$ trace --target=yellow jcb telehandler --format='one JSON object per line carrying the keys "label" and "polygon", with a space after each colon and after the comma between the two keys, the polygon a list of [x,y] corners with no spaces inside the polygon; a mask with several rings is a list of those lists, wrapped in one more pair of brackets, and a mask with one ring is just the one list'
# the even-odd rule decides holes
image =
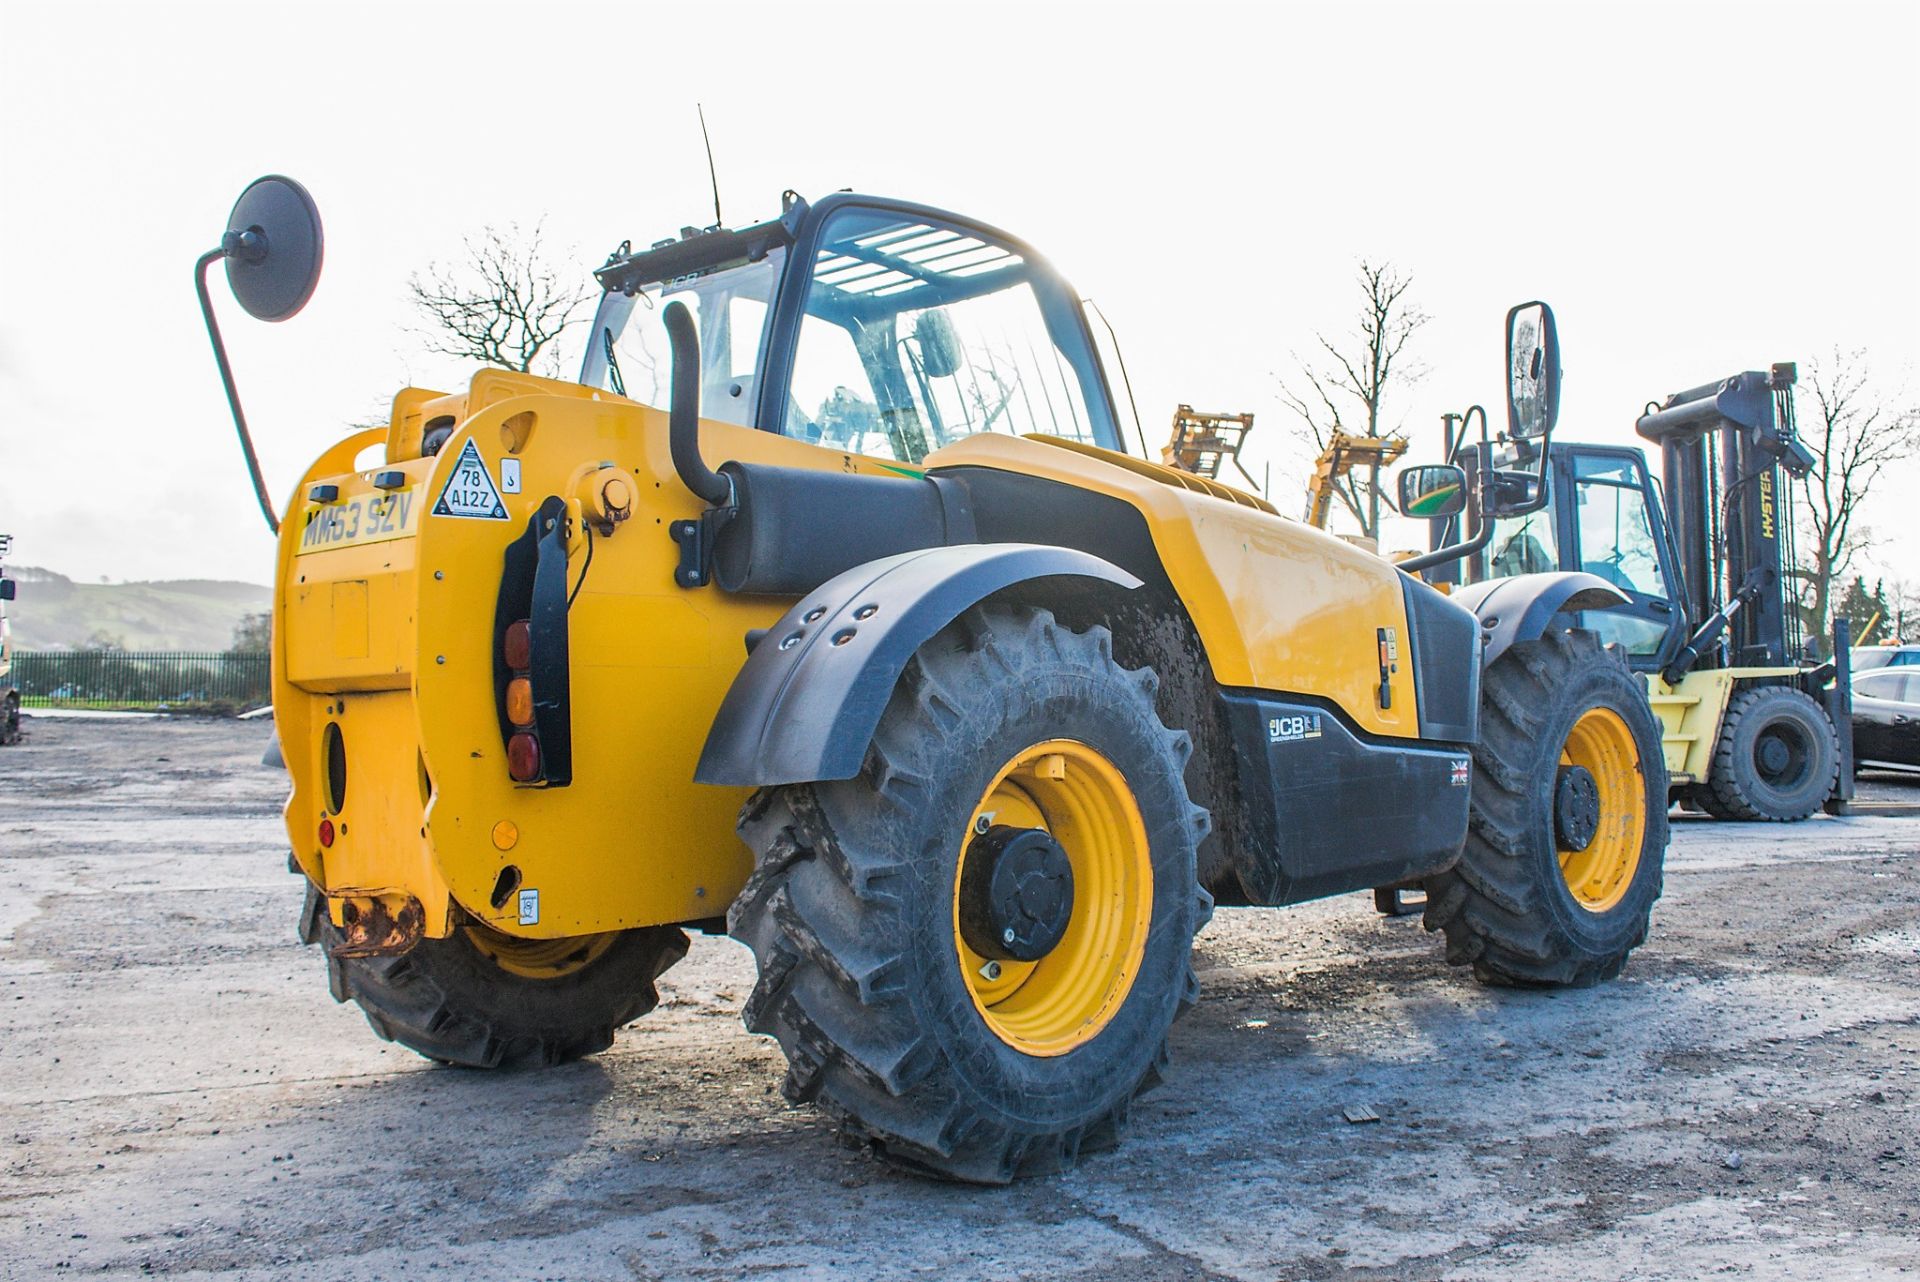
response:
{"label": "yellow jcb telehandler", "polygon": [[[1668,839],[1660,732],[1628,668],[1568,618],[1620,595],[1590,575],[1542,574],[1482,618],[1382,560],[1280,515],[1256,496],[1125,454],[1114,402],[1076,294],[1028,245],[973,218],[844,192],[741,230],[711,228],[612,256],[577,382],[485,369],[462,391],[401,390],[387,427],[344,436],[297,483],[279,529],[273,652],[275,718],[292,782],[285,823],[308,895],[302,933],[325,950],[335,998],[357,1002],[377,1032],[437,1060],[493,1068],[590,1055],[655,1003],[655,979],[684,954],[687,929],[731,933],[759,964],[744,1020],[786,1052],[788,1098],[815,1103],[891,1161],[946,1177],[989,1183],[1059,1168],[1119,1135],[1134,1098],[1165,1071],[1169,1027],[1196,995],[1191,942],[1216,904],[1275,905],[1421,879],[1450,961],[1495,984],[1579,985],[1611,978],[1645,935]],[[246,311],[285,320],[310,296],[321,258],[319,216],[298,184],[268,177],[247,190],[199,275],[220,262]],[[1511,431],[1540,439],[1553,424],[1557,344],[1520,321]]]}

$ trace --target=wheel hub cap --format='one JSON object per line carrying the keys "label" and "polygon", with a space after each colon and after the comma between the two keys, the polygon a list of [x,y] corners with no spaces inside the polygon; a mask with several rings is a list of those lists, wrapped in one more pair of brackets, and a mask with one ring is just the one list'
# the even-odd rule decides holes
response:
{"label": "wheel hub cap", "polygon": [[1065,851],[1048,831],[995,824],[969,844],[959,899],[961,933],[967,945],[984,958],[1032,963],[1048,955],[1062,940],[1072,917],[1074,890],[1072,867]]}
{"label": "wheel hub cap", "polygon": [[1585,911],[1607,913],[1625,898],[1639,868],[1648,817],[1647,784],[1635,735],[1618,711],[1602,706],[1589,707],[1573,724],[1562,749],[1554,782],[1553,837],[1562,876],[1575,903]]}
{"label": "wheel hub cap", "polygon": [[1560,849],[1577,852],[1586,850],[1596,835],[1600,819],[1600,800],[1597,782],[1590,771],[1580,765],[1564,765],[1559,768],[1556,786],[1554,807],[1557,844]]}

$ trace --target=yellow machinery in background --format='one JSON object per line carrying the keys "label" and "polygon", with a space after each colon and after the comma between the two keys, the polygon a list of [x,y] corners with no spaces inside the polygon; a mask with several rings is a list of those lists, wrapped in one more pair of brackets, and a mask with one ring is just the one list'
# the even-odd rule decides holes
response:
{"label": "yellow machinery in background", "polygon": [[1379,475],[1382,469],[1390,466],[1406,452],[1409,444],[1405,438],[1356,436],[1335,429],[1316,461],[1313,478],[1309,486],[1305,521],[1316,528],[1327,529],[1339,481],[1357,468],[1368,469],[1368,492],[1374,497],[1373,522],[1378,529]]}
{"label": "yellow machinery in background", "polygon": [[1849,629],[1843,617],[1824,641],[1825,661],[1812,659],[1797,607],[1792,483],[1817,461],[1796,433],[1793,396],[1797,369],[1786,362],[1717,379],[1649,404],[1635,423],[1639,434],[1662,449],[1658,481],[1640,447],[1561,440],[1532,460],[1511,445],[1497,452],[1471,446],[1454,452],[1472,483],[1511,484],[1520,464],[1539,472],[1537,507],[1493,522],[1485,548],[1460,563],[1466,583],[1496,591],[1503,580],[1528,581],[1541,570],[1581,571],[1601,578],[1628,599],[1585,625],[1622,651],[1645,683],[1653,710],[1662,719],[1672,799],[1723,819],[1789,822],[1845,807],[1853,795],[1854,753]]}
{"label": "yellow machinery in background", "polygon": [[1162,463],[1185,472],[1217,480],[1224,462],[1230,461],[1250,485],[1258,486],[1240,461],[1240,451],[1255,422],[1253,413],[1230,414],[1199,412],[1184,403],[1177,406],[1169,440],[1162,450]]}
{"label": "yellow machinery in background", "polygon": [[[687,951],[686,929],[729,934],[752,950],[759,975],[743,1018],[785,1052],[789,1099],[814,1103],[878,1154],[920,1172],[987,1183],[1058,1169],[1118,1137],[1136,1094],[1161,1077],[1172,1020],[1197,997],[1190,944],[1216,904],[1277,905],[1419,879],[1451,961],[1496,984],[1583,985],[1615,975],[1644,936],[1668,841],[1659,730],[1629,672],[1559,608],[1608,604],[1584,575],[1539,575],[1498,627],[1401,571],[1218,480],[1128,455],[1079,297],[1032,247],[973,218],[844,192],[812,204],[789,194],[779,218],[738,230],[714,227],[611,256],[577,380],[482,370],[463,391],[401,390],[384,428],[348,435],[322,453],[289,496],[279,530],[273,638],[274,713],[292,786],[285,813],[293,863],[308,889],[301,936],[324,949],[335,998],[360,1004],[375,1032],[439,1061],[483,1067],[557,1063],[597,1052],[656,1002],[655,979]],[[322,253],[318,212],[299,185],[273,176],[246,190],[197,280],[248,463],[254,460],[205,283],[217,263],[250,315],[285,321],[312,293]],[[1551,333],[1509,390],[1519,434],[1544,440],[1560,364]],[[1233,458],[1250,417],[1190,415],[1185,447]],[[1431,492],[1437,517],[1474,500]]]}

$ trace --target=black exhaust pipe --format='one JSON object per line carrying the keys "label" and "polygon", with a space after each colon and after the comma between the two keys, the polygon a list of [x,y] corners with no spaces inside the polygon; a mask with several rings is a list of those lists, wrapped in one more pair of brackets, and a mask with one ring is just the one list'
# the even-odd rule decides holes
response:
{"label": "black exhaust pipe", "polygon": [[671,357],[670,452],[677,474],[691,491],[709,503],[718,506],[728,502],[733,489],[727,479],[707,466],[700,455],[698,436],[700,388],[699,345],[692,317],[683,302],[668,303],[661,316],[669,338]]}

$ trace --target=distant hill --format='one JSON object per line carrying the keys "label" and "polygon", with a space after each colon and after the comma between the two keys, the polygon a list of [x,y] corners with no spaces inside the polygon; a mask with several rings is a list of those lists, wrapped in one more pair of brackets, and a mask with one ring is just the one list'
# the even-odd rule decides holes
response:
{"label": "distant hill", "polygon": [[187,580],[94,584],[77,583],[63,574],[35,567],[9,566],[6,574],[18,582],[17,599],[6,609],[16,648],[23,650],[78,649],[109,638],[126,650],[224,651],[232,645],[235,626],[247,615],[269,610],[272,594],[270,587],[233,581]]}

